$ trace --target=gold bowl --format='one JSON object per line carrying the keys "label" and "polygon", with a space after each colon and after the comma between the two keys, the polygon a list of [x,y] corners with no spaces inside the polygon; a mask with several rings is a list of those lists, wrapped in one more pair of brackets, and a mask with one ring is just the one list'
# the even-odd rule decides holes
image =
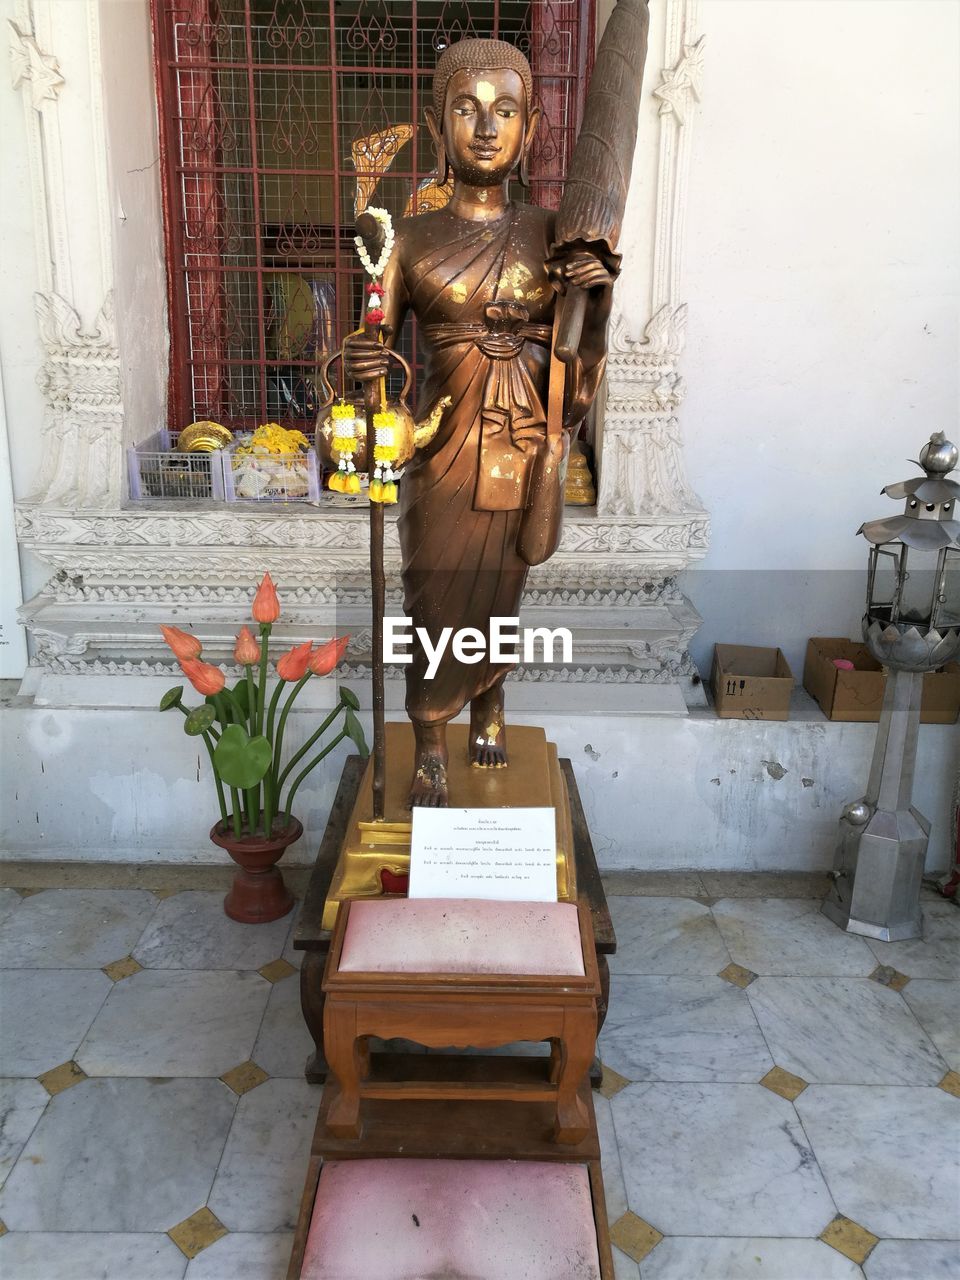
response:
{"label": "gold bowl", "polygon": [[209,420],[202,420],[191,424],[180,432],[177,444],[177,451],[187,453],[210,453],[225,449],[233,442],[233,435],[226,427]]}

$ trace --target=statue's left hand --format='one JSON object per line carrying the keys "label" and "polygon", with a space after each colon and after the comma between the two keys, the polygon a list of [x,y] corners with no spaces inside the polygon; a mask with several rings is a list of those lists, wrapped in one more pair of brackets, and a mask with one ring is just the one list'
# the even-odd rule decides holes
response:
{"label": "statue's left hand", "polygon": [[590,289],[601,288],[607,290],[612,289],[616,276],[602,260],[594,254],[587,251],[581,251],[571,255],[561,269],[561,275],[565,281],[581,289]]}

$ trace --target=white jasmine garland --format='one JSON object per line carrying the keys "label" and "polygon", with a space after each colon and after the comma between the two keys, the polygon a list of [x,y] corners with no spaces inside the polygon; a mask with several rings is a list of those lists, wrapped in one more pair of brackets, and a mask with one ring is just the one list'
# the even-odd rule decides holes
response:
{"label": "white jasmine garland", "polygon": [[[389,261],[394,246],[395,236],[391,216],[386,209],[371,207],[366,212],[376,219],[384,229],[385,235],[383,247],[379,259],[374,263],[371,259],[361,236],[355,236],[354,241],[361,263],[368,275],[375,280],[379,279],[383,274]],[[381,299],[377,298],[377,306]]]}

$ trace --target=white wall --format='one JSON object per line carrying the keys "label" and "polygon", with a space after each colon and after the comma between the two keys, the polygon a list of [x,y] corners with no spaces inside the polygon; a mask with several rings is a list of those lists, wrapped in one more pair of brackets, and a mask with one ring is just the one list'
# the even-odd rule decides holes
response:
{"label": "white wall", "polygon": [[[682,413],[689,476],[713,518],[712,546],[701,569],[686,575],[686,589],[706,619],[696,649],[702,659],[715,639],[787,642],[798,653],[807,635],[826,630],[849,634],[860,614],[859,584],[850,602],[850,578],[823,570],[864,569],[866,550],[855,534],[862,520],[896,510],[879,492],[884,484],[915,473],[907,462],[934,428],[958,439],[958,259],[960,128],[957,58],[960,41],[960,4],[942,0],[703,0],[700,27],[707,37],[705,77],[690,180],[684,286],[689,308],[688,345],[682,362],[689,389]],[[727,570],[782,570],[805,573],[729,578]]]}

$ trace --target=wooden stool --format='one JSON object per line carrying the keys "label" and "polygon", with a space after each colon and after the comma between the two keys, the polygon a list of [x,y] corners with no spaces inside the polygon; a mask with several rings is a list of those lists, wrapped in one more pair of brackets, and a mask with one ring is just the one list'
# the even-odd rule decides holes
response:
{"label": "wooden stool", "polygon": [[599,1168],[577,1163],[527,1163],[508,1160],[391,1159],[336,1160],[325,1164],[319,1176],[307,1240],[300,1257],[296,1248],[289,1274],[299,1280],[416,1280],[423,1277],[458,1276],[491,1280],[522,1277],[526,1280],[602,1280],[613,1275],[606,1235]]}
{"label": "wooden stool", "polygon": [[[360,1097],[528,1102],[554,1100],[556,1142],[579,1144],[590,1127],[579,1089],[594,1057],[600,984],[587,904],[384,898],[345,902],[340,910],[324,977],[324,1038],[329,1065],[340,1086],[328,1116],[328,1130],[338,1137],[360,1137]],[[550,1041],[549,1076],[541,1082],[451,1081],[386,1082],[370,1079],[366,1037],[405,1038],[435,1049],[446,1046],[490,1048],[518,1041]]]}

